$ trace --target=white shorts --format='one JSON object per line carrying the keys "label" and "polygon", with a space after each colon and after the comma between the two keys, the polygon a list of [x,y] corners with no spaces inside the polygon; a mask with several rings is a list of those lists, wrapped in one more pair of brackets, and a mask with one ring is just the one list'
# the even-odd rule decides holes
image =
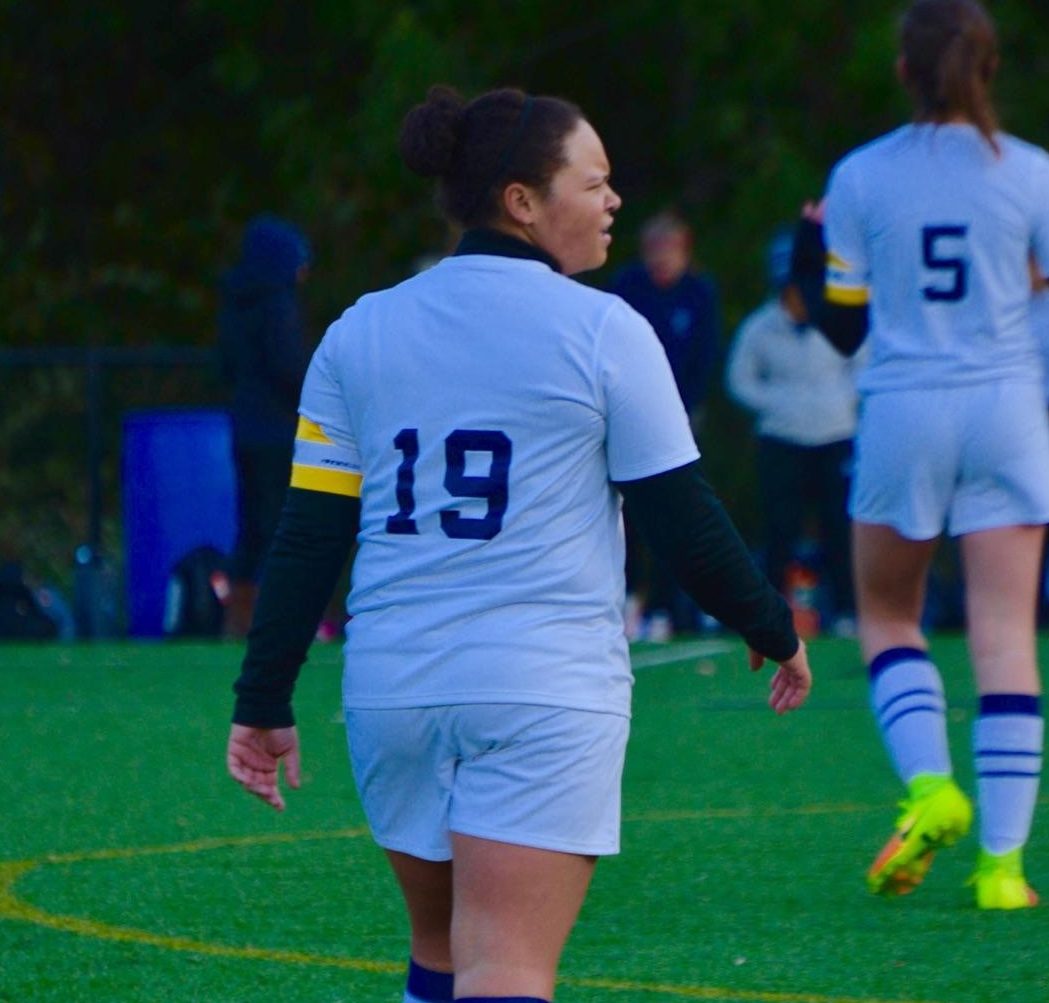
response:
{"label": "white shorts", "polygon": [[856,466],[848,511],[854,520],[891,526],[907,539],[930,540],[946,530],[953,536],[1007,526],[1040,524],[1049,521],[1049,420],[1040,384],[994,382],[983,385],[873,393],[863,400],[856,444]]}
{"label": "white shorts", "polygon": [[526,846],[585,855],[607,855],[619,852],[622,771],[630,719],[610,714],[533,705],[473,704],[403,709],[345,709],[351,763],[365,813],[378,845],[435,862],[451,859],[451,832]]}

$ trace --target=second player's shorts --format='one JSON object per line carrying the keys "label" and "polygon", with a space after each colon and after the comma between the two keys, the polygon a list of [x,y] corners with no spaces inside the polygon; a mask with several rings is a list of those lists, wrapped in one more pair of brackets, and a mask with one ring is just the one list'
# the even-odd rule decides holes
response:
{"label": "second player's shorts", "polygon": [[1039,383],[996,383],[933,389],[877,392],[863,400],[856,444],[856,465],[849,506],[853,520],[894,527],[906,539],[931,540],[946,529],[952,536],[1015,525],[1033,525],[1049,522],[1049,419]]}
{"label": "second player's shorts", "polygon": [[345,710],[351,761],[363,808],[378,845],[435,862],[451,859],[451,832],[531,847],[587,855],[606,855],[618,853],[621,804],[621,779],[630,719],[612,714],[531,705],[473,704],[404,709]]}

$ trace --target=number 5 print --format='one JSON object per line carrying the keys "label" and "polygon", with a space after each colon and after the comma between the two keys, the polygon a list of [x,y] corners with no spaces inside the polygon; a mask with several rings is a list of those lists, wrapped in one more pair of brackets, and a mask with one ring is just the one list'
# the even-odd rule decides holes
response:
{"label": "number 5 print", "polygon": [[922,227],[923,264],[930,270],[946,273],[950,280],[950,286],[930,285],[922,287],[923,298],[930,301],[956,302],[964,298],[967,292],[968,264],[964,257],[952,257],[944,256],[937,244],[946,240],[962,240],[967,235],[968,227],[964,225],[938,225]]}

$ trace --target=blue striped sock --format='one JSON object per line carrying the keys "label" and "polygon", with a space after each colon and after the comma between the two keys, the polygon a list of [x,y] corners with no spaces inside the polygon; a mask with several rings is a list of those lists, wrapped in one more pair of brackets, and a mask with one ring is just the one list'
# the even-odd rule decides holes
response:
{"label": "blue striped sock", "polygon": [[979,714],[973,729],[973,742],[980,821],[980,840],[982,848],[996,855],[1024,846],[1028,838],[1038,793],[1042,763],[1043,723],[1039,697],[1022,694],[989,694],[980,697]]}
{"label": "blue striped sock", "polygon": [[871,704],[878,726],[898,776],[906,785],[918,774],[951,775],[952,770],[946,730],[946,703],[940,674],[926,653],[920,649],[901,647],[883,651],[871,661],[869,672]]}
{"label": "blue striped sock", "polygon": [[406,990],[402,1003],[453,1003],[454,974],[439,972],[424,967],[410,959]]}

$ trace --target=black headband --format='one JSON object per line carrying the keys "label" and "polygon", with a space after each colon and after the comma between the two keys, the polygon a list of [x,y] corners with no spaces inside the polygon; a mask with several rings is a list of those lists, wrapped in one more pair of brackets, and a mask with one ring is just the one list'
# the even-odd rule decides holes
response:
{"label": "black headband", "polygon": [[479,208],[488,195],[489,191],[508,168],[520,145],[537,99],[529,95],[524,98],[516,124],[512,133],[501,153],[496,167],[488,180],[478,188],[477,193],[470,206],[470,211],[466,215],[467,220]]}
{"label": "black headband", "polygon": [[496,169],[489,184],[486,189],[496,182],[508,167],[522,140],[530,117],[536,102],[534,96],[528,95],[524,101],[513,133],[505,146]]}

